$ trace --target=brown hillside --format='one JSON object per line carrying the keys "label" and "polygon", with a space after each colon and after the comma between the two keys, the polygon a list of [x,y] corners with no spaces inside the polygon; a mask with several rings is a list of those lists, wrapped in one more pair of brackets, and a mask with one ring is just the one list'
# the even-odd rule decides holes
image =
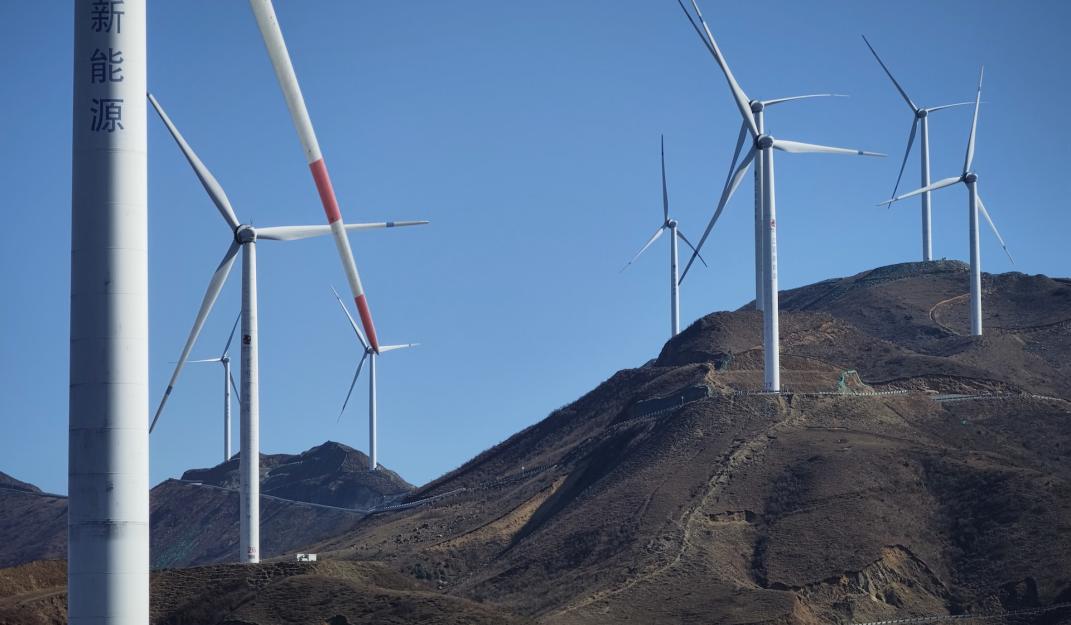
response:
{"label": "brown hillside", "polygon": [[[1011,609],[1071,600],[1071,474],[1067,468],[1071,387],[1063,362],[1070,354],[1065,329],[1071,317],[1071,284],[1018,274],[986,276],[987,337],[966,337],[955,299],[967,290],[962,264],[940,262],[889,267],[784,293],[782,318],[783,384],[789,392],[780,396],[747,393],[761,389],[761,317],[751,310],[708,315],[667,344],[653,365],[618,373],[587,395],[409,497],[446,496],[423,506],[371,517],[347,535],[319,546],[341,558],[382,560],[413,576],[435,580],[446,594],[497,601],[548,623],[826,623]],[[708,396],[673,407],[700,386]]]}
{"label": "brown hillside", "polygon": [[[373,564],[337,562],[296,563],[281,562],[257,565],[224,565],[153,572],[151,584],[151,621],[156,625],[202,624],[215,623],[231,625],[271,622],[317,625],[406,625],[417,622],[432,625],[524,625],[532,622],[509,614],[501,609],[430,591],[404,576]],[[66,623],[66,567],[62,561],[34,563],[0,571],[0,625],[62,625]]]}

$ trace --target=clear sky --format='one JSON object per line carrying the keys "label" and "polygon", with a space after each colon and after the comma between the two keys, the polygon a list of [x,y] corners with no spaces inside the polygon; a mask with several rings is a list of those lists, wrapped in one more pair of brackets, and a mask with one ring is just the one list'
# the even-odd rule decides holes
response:
{"label": "clear sky", "polygon": [[[629,272],[617,272],[660,223],[659,134],[665,133],[671,210],[687,235],[698,239],[720,190],[740,121],[723,79],[673,0],[612,0],[345,2],[277,0],[276,8],[347,221],[427,218],[434,223],[421,228],[356,234],[351,237],[382,343],[421,342],[420,348],[385,355],[380,362],[380,462],[422,484],[578,397],[618,369],[639,365],[657,354],[668,335],[668,240],[659,241]],[[988,231],[982,233],[984,270],[1069,275],[1071,215],[1059,197],[1071,137],[1069,117],[1059,112],[1071,98],[1069,3],[959,0],[878,2],[836,1],[705,2],[701,5],[743,89],[757,99],[836,90],[852,98],[783,105],[767,114],[768,130],[783,138],[887,152],[887,159],[777,154],[780,283],[783,289],[920,257],[918,201],[877,209],[892,189],[912,117],[859,38],[865,32],[918,104],[929,106],[972,99],[980,63],[987,65],[976,160],[981,193],[1017,260],[1011,266]],[[0,354],[0,470],[56,492],[66,492],[70,209],[71,2],[40,2],[8,9],[0,140],[6,223],[0,234],[3,339]],[[259,225],[320,224],[324,216],[257,28],[245,1],[150,2],[149,84],[187,139],[224,186],[241,220]],[[329,290],[346,284],[330,239],[262,244],[259,249],[262,452],[298,452],[331,438],[367,450],[366,382],[362,381],[340,425],[335,420],[360,351]],[[164,388],[210,276],[232,236],[158,119],[150,117],[150,415]],[[221,460],[221,392],[218,365],[188,366],[151,441],[152,483]],[[682,325],[714,310],[735,309],[753,297],[751,185],[746,181],[704,250],[712,268],[693,270],[682,288]],[[956,187],[934,194],[935,257],[967,258],[966,190]],[[931,132],[933,179],[959,174],[971,115],[967,107],[934,115]],[[206,358],[220,352],[239,305],[240,271],[234,271],[193,355]],[[917,151],[909,161],[904,190],[918,182]]]}

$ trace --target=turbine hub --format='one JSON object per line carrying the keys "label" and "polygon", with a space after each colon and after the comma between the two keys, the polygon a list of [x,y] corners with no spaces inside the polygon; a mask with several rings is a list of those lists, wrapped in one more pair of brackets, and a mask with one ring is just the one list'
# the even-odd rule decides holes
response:
{"label": "turbine hub", "polygon": [[221,362],[224,364],[226,364],[230,362],[230,360],[229,356],[225,355],[221,357]]}
{"label": "turbine hub", "polygon": [[761,101],[757,100],[753,100],[749,102],[752,113],[759,113],[764,110],[765,104]]}
{"label": "turbine hub", "polygon": [[670,228],[676,228],[678,224],[679,223],[675,220],[671,219],[666,222],[666,226]]}
{"label": "turbine hub", "polygon": [[924,109],[920,109],[916,112],[916,116],[921,119],[927,117],[929,112],[928,110],[923,108]]}
{"label": "turbine hub", "polygon": [[977,182],[979,176],[974,172],[969,172],[964,175],[963,179],[965,183],[971,184]]}
{"label": "turbine hub", "polygon": [[236,242],[240,244],[244,244],[254,242],[256,239],[256,231],[251,225],[240,225],[235,231],[234,237]]}
{"label": "turbine hub", "polygon": [[763,134],[756,138],[755,143],[756,147],[761,150],[768,149],[772,147],[774,142],[774,138],[767,134]]}

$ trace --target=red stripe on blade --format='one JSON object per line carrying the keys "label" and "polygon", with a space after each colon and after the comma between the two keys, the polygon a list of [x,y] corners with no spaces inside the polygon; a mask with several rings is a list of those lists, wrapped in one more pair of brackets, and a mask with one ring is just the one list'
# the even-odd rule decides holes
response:
{"label": "red stripe on blade", "polygon": [[327,170],[324,160],[322,158],[309,165],[317,189],[326,215],[329,223],[333,223],[341,219],[340,211]]}
{"label": "red stripe on blade", "polygon": [[371,315],[367,302],[366,296],[362,294],[354,298],[364,328],[373,350],[377,353],[379,352],[379,345]]}

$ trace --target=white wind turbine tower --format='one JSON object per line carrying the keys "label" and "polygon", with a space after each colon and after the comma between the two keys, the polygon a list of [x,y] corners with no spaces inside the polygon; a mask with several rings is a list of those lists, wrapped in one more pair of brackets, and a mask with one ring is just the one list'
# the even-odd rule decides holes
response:
{"label": "white wind turbine tower", "polygon": [[[256,228],[239,222],[223,189],[187,143],[151,93],[149,99],[187,159],[225,221],[233,239],[211,279],[190,333],[150,426],[150,433],[154,429],[169,396],[210,311],[224,285],[239,249],[243,251],[242,292],[241,372],[240,485],[240,528],[241,562],[259,563],[259,395],[256,248],[256,240],[288,241],[332,234],[334,225]],[[426,224],[426,220],[346,225],[347,230],[357,230]]]}
{"label": "white wind turbine tower", "polygon": [[980,211],[987,221],[1008,257],[1014,262],[1003,239],[986,209],[977,189],[978,175],[972,168],[984,68],[980,72],[973,116],[962,174],[958,176],[944,179],[919,189],[879,204],[884,205],[910,197],[950,186],[962,182],[967,186],[968,194],[970,255],[970,307],[971,335],[978,336],[983,334],[982,321],[980,250],[978,216]]}
{"label": "white wind turbine tower", "polygon": [[[634,262],[668,229],[671,234],[670,257],[670,298],[671,338],[679,333],[680,320],[679,311],[678,247],[677,238],[683,241],[698,255],[696,249],[683,233],[678,230],[678,222],[670,218],[666,177],[664,149],[664,136],[661,143],[661,166],[663,213],[664,221],[646,243],[622,269],[623,272]],[[706,266],[705,260],[699,256],[700,261]]]}
{"label": "white wind turbine tower", "polygon": [[150,583],[149,448],[145,414],[148,403],[148,364],[147,107],[142,99],[146,86],[146,1],[104,2],[77,0],[72,3],[72,74],[69,388],[67,554],[67,622],[73,625],[125,625],[148,623]]}
{"label": "white wind turbine tower", "polygon": [[332,288],[333,292],[363,348],[363,354],[357,366],[350,386],[338,418],[339,422],[349,401],[365,360],[369,359],[369,469],[374,472],[378,467],[377,442],[377,360],[382,353],[418,346],[417,343],[381,346],[378,353],[374,350],[361,331],[337,292]]}
{"label": "white wind turbine tower", "polygon": [[229,461],[231,457],[231,388],[237,393],[239,404],[241,400],[237,385],[231,373],[229,349],[242,316],[240,312],[236,319],[220,357],[188,361],[192,363],[220,363],[223,368],[223,380],[224,394],[223,415],[224,451],[223,462]]}
{"label": "white wind turbine tower", "polygon": [[[864,34],[864,41],[893,84],[913,113],[913,122],[904,157],[894,188],[890,197],[895,198],[909,156],[918,130],[921,128],[920,152],[921,172],[921,187],[925,188],[930,185],[929,141],[929,114],[946,109],[972,104],[969,101],[926,108],[917,106],[895,78]],[[921,193],[922,219],[922,241],[923,261],[932,261],[931,214],[931,202],[930,191]]]}
{"label": "white wind turbine tower", "polygon": [[724,74],[743,120],[733,159],[734,166],[747,134],[751,136],[753,145],[727,181],[716,209],[698,246],[700,250],[706,239],[752,161],[758,156],[762,158],[763,253],[764,389],[774,392],[780,392],[778,295],[777,272],[775,178],[773,149],[791,153],[813,153],[879,156],[883,154],[858,150],[824,146],[777,139],[760,130],[751,106],[751,102],[734,77],[694,0],[692,4],[703,29],[702,31],[679,0],[677,1]]}

